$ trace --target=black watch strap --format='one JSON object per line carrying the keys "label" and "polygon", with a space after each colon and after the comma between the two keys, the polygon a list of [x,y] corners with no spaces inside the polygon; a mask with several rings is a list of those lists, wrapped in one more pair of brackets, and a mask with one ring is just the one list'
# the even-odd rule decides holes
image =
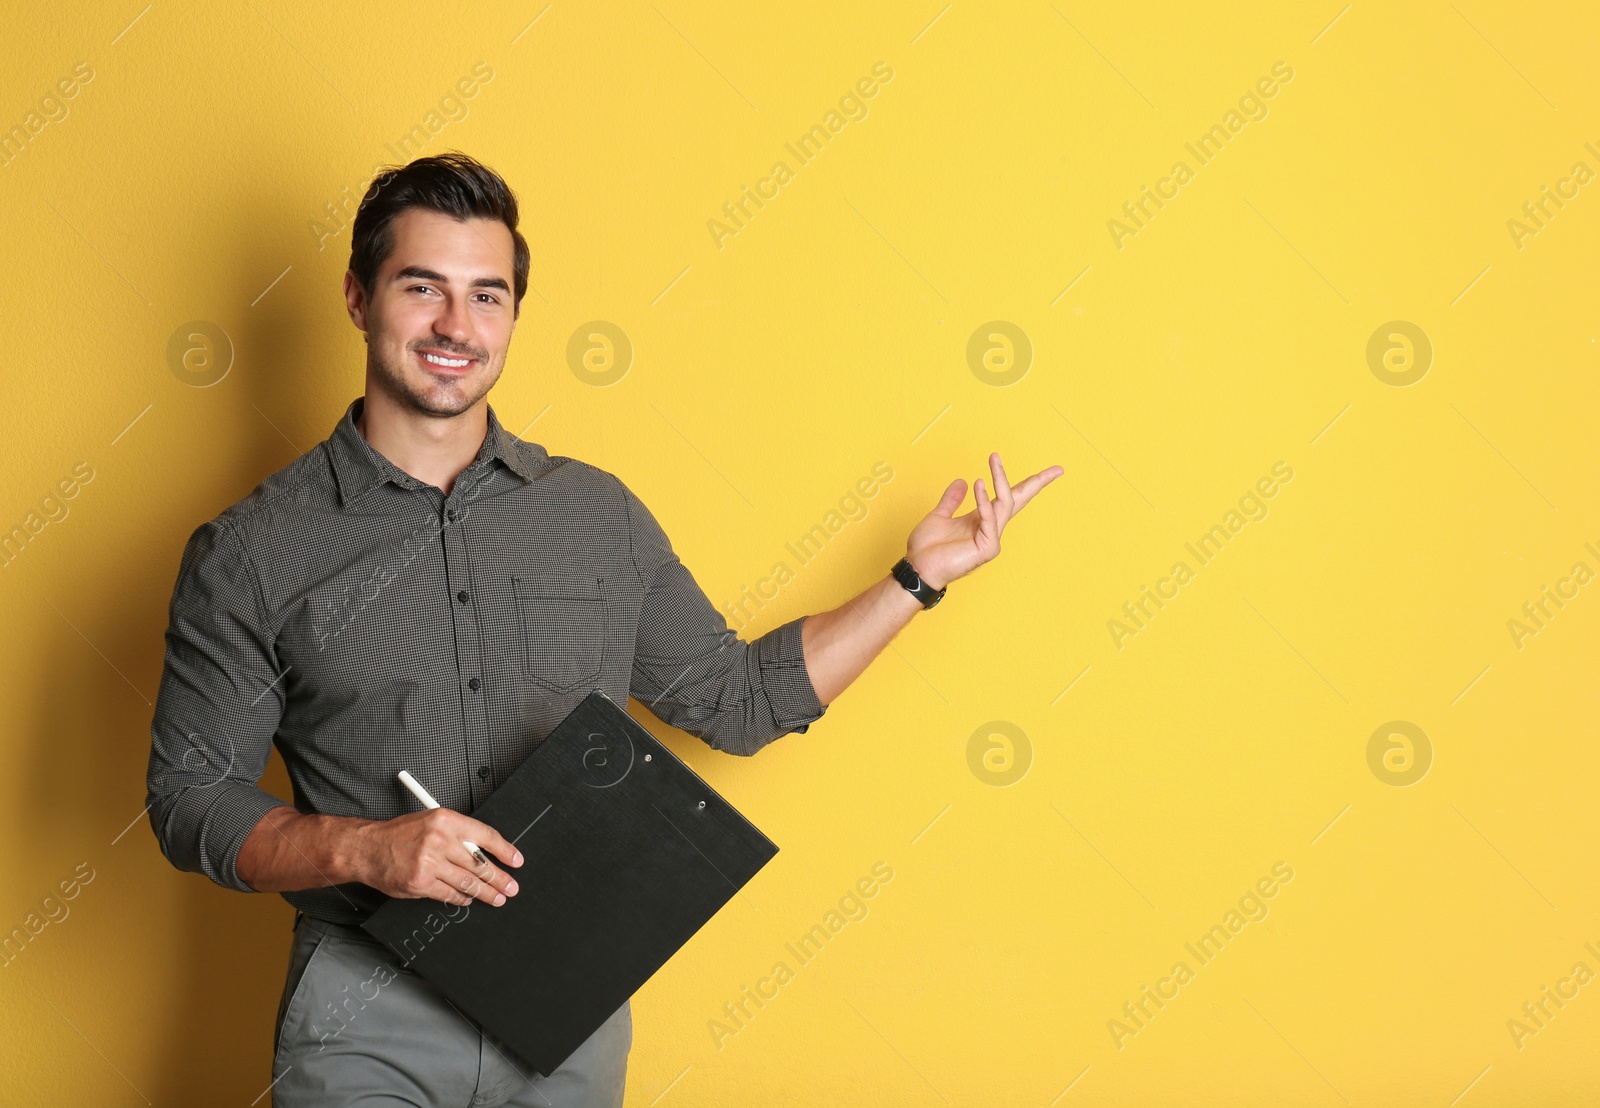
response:
{"label": "black watch strap", "polygon": [[902,557],[891,569],[892,576],[927,608],[935,606],[945,595],[946,588],[935,590],[919,576],[907,557]]}

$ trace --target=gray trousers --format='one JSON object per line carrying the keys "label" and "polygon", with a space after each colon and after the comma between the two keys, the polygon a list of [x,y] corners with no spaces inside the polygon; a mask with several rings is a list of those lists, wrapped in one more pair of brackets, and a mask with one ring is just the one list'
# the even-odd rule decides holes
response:
{"label": "gray trousers", "polygon": [[458,1010],[440,991],[403,964],[387,947],[359,928],[327,923],[297,913],[287,977],[278,1012],[271,1102],[276,1108],[434,1106],[538,1106],[542,1108],[621,1108],[632,1035],[631,1008],[627,1002],[554,1072],[541,1078],[508,1047]]}

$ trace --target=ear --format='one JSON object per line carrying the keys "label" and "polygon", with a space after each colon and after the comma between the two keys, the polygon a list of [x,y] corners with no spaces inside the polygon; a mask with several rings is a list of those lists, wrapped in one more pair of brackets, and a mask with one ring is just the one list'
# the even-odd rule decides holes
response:
{"label": "ear", "polygon": [[355,326],[364,332],[367,330],[367,299],[359,281],[351,270],[346,271],[343,287],[348,313]]}

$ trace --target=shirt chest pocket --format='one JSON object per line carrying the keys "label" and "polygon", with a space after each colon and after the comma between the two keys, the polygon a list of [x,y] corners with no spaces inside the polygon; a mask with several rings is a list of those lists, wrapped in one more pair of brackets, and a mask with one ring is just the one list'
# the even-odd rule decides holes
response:
{"label": "shirt chest pocket", "polygon": [[567,692],[598,681],[605,660],[606,608],[599,578],[579,576],[512,578],[523,639],[523,672],[531,680],[554,690]]}

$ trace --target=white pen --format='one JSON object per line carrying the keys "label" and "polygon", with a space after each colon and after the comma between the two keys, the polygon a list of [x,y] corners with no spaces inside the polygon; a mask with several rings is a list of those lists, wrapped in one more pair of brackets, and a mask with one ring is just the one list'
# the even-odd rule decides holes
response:
{"label": "white pen", "polygon": [[[441,806],[428,791],[406,770],[402,769],[398,774],[399,779],[427,809],[436,809]],[[484,865],[490,865],[489,859],[475,843],[463,840],[462,844],[478,862]]]}

